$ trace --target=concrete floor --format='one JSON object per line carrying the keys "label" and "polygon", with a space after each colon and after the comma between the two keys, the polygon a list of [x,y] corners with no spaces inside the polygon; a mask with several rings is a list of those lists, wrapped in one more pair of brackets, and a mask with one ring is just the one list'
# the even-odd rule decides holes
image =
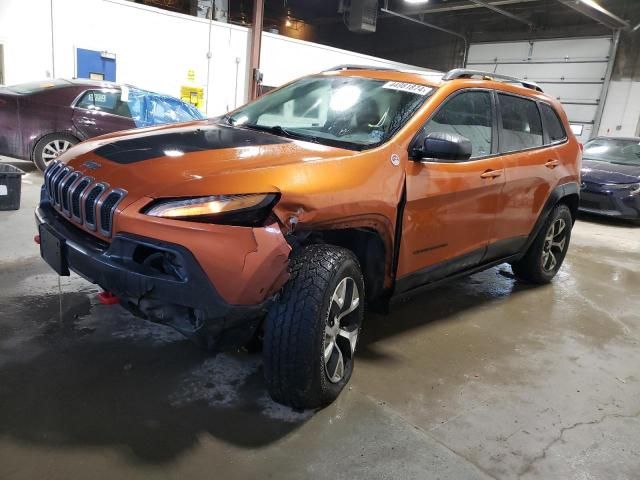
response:
{"label": "concrete floor", "polygon": [[0,479],[11,479],[248,478],[360,478],[473,479],[477,478],[602,479],[640,479],[640,228],[589,218],[577,222],[567,260],[553,285],[533,287],[516,282],[506,264],[443,287],[399,307],[388,317],[368,313],[351,386],[332,406],[318,412],[295,412],[271,402],[264,389],[260,355],[234,354],[208,358],[170,329],[134,319],[117,306],[106,307],[96,303],[96,288],[75,276],[63,278],[58,296],[58,279],[37,256],[32,215],[42,177],[26,164],[21,211],[0,213]]}

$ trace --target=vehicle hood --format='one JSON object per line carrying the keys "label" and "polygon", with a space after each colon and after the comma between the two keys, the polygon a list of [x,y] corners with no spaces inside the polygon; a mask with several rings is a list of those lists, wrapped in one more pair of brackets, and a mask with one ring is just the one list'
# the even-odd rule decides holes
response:
{"label": "vehicle hood", "polygon": [[594,160],[583,159],[582,166],[582,180],[592,183],[605,184],[623,184],[638,183],[640,180],[640,166],[616,164]]}
{"label": "vehicle hood", "polygon": [[280,190],[273,170],[286,169],[287,180],[304,170],[304,176],[308,176],[308,167],[315,162],[325,162],[357,154],[357,152],[278,136],[268,133],[216,123],[211,120],[133,130],[104,136],[81,143],[65,153],[60,159],[84,174],[106,183],[111,187],[124,189],[130,198],[146,196],[154,198],[222,194],[254,193]]}

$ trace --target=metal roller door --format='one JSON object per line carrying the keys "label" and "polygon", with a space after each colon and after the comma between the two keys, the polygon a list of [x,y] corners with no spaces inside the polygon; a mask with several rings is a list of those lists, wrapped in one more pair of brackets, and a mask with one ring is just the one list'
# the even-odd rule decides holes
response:
{"label": "metal roller door", "polygon": [[610,73],[609,59],[613,57],[614,43],[613,37],[590,37],[582,38],[470,44],[467,68],[503,74],[537,82],[545,92],[561,101],[577,136],[582,141],[587,141],[595,133],[594,124],[598,123],[606,92],[606,87]]}

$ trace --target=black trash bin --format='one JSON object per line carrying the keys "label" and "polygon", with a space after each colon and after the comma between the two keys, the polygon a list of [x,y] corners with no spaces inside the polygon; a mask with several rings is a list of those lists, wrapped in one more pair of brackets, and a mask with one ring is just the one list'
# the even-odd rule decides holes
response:
{"label": "black trash bin", "polygon": [[21,176],[26,173],[13,165],[0,163],[0,211],[13,210],[17,210],[20,208],[21,190]]}

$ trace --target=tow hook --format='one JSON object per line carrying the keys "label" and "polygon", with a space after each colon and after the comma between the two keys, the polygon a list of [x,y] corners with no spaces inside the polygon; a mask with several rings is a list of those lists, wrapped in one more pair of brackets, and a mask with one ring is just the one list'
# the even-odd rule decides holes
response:
{"label": "tow hook", "polygon": [[121,300],[117,296],[110,292],[106,291],[101,291],[103,292],[98,293],[97,297],[100,303],[104,305],[112,305],[119,304]]}

